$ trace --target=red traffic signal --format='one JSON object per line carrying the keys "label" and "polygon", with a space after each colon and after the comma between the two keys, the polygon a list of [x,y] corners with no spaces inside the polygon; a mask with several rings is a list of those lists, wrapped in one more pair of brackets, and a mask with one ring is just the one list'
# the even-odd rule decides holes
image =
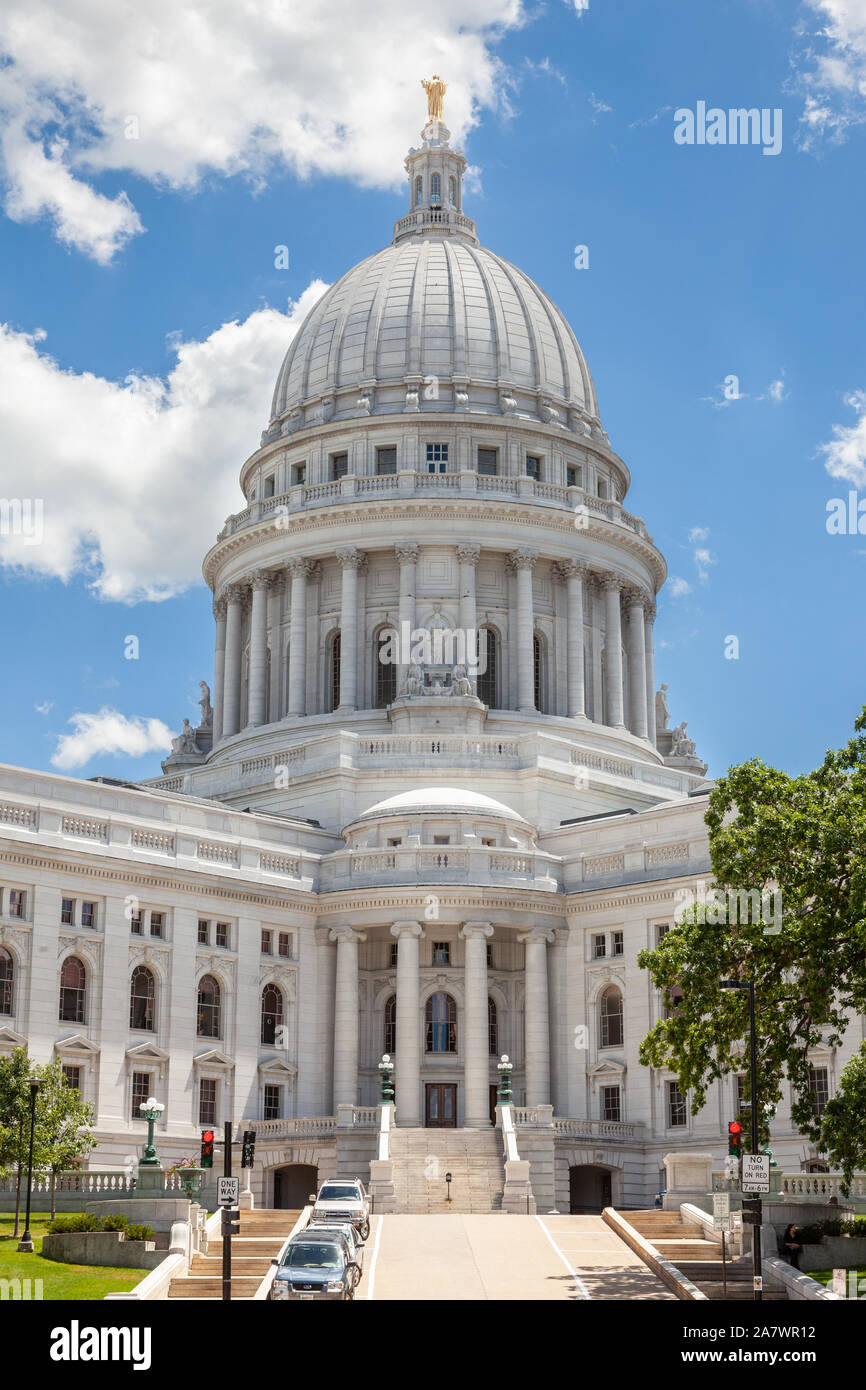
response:
{"label": "red traffic signal", "polygon": [[742,1126],[738,1121],[734,1120],[729,1123],[728,1128],[729,1156],[740,1157],[742,1150]]}
{"label": "red traffic signal", "polygon": [[205,1168],[212,1168],[213,1164],[214,1144],[214,1132],[211,1130],[202,1131],[200,1167]]}

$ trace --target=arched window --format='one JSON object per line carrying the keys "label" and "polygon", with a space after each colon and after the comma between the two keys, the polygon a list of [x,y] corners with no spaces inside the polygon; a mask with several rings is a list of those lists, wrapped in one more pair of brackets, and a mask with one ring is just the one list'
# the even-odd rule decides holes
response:
{"label": "arched window", "polygon": [[498,1035],[498,1019],[497,1006],[493,998],[488,997],[488,1017],[489,1051],[490,1055],[495,1056],[499,1056]]}
{"label": "arched window", "polygon": [[456,181],[454,177],[449,177],[449,202],[452,207],[456,207]]}
{"label": "arched window", "polygon": [[138,965],[132,973],[130,996],[130,1028],[140,1030],[154,1030],[155,979],[150,969],[143,965]]}
{"label": "arched window", "polygon": [[498,641],[496,632],[487,626],[479,630],[479,655],[482,659],[480,664],[485,664],[483,659],[486,651],[486,664],[483,672],[479,672],[476,689],[479,699],[492,708],[500,708],[498,689]]}
{"label": "arched window", "polygon": [[393,1056],[396,1052],[396,995],[392,995],[386,1002],[384,1012],[384,1029],[383,1052]]}
{"label": "arched window", "polygon": [[340,675],[341,653],[341,636],[339,630],[332,635],[330,647],[329,691],[330,695],[330,711],[336,711],[340,703]]}
{"label": "arched window", "polygon": [[545,641],[537,632],[533,639],[534,706],[539,712],[543,712],[543,702],[545,698],[546,684]]}
{"label": "arched window", "polygon": [[262,992],[261,1001],[261,1043],[268,1045],[276,1045],[277,1039],[277,1030],[282,1027],[284,1006],[282,991],[274,984],[267,984]]}
{"label": "arched window", "polygon": [[11,1015],[13,1011],[14,962],[10,953],[4,948],[0,947],[0,1015]]}
{"label": "arched window", "polygon": [[600,1027],[600,1047],[618,1047],[623,1045],[623,1002],[620,990],[615,986],[610,985],[606,988],[601,996],[599,1013]]}
{"label": "arched window", "polygon": [[220,1038],[221,990],[218,982],[212,975],[206,975],[199,981],[197,999],[197,1035],[201,1037]]}
{"label": "arched window", "polygon": [[430,200],[431,204],[441,204],[441,177],[439,173],[434,173],[431,178],[431,191]]}
{"label": "arched window", "polygon": [[431,1053],[455,1053],[457,1049],[457,1012],[455,1000],[447,993],[438,993],[431,996],[427,1001],[425,1013],[426,1021],[426,1052]]}
{"label": "arched window", "polygon": [[84,1023],[86,1019],[86,971],[83,963],[78,957],[70,956],[63,962],[60,978],[60,996],[59,1019],[65,1022]]}
{"label": "arched window", "polygon": [[397,669],[393,659],[395,644],[394,628],[388,625],[379,630],[374,637],[374,665],[375,673],[374,708],[386,708],[396,699],[396,679]]}
{"label": "arched window", "polygon": [[418,206],[422,202],[423,190],[423,181],[422,176],[418,175],[415,180],[415,205]]}

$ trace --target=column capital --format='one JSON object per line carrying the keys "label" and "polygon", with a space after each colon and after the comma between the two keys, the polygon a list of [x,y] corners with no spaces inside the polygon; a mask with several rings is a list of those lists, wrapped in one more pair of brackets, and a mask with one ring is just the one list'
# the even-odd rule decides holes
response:
{"label": "column capital", "polygon": [[249,580],[250,586],[253,592],[266,592],[271,582],[272,572],[267,570],[260,569],[252,572],[249,576]]}
{"label": "column capital", "polygon": [[645,593],[643,602],[645,618],[650,624],[654,623],[657,613],[656,605],[654,599],[650,594]]}
{"label": "column capital", "polygon": [[424,930],[420,922],[414,921],[399,921],[392,924],[390,930],[390,934],[398,938],[403,934],[420,938],[424,936]]}
{"label": "column capital", "polygon": [[625,585],[623,588],[623,598],[627,605],[631,607],[638,607],[643,608],[648,598],[647,592],[639,586]]}
{"label": "column capital", "polygon": [[517,939],[521,942],[539,942],[548,944],[554,941],[555,937],[555,932],[552,928],[538,927],[534,927],[519,935]]}
{"label": "column capital", "polygon": [[598,582],[604,591],[621,591],[626,587],[625,582],[621,575],[613,571],[600,571]]}
{"label": "column capital", "polygon": [[362,550],[352,547],[339,549],[335,552],[336,558],[342,569],[357,569],[359,570],[365,566],[367,558],[366,553]]}
{"label": "column capital", "polygon": [[328,934],[328,939],[332,941],[350,941],[357,944],[366,940],[366,933],[359,931],[348,925],[342,925],[336,927],[330,928]]}
{"label": "column capital", "polygon": [[553,569],[563,583],[572,578],[588,579],[589,569],[586,562],[578,560],[562,560],[555,562]]}
{"label": "column capital", "polygon": [[539,556],[539,552],[533,549],[521,548],[510,553],[508,557],[508,562],[511,567],[517,571],[524,570],[532,570]]}
{"label": "column capital", "polygon": [[216,621],[224,620],[226,616],[227,606],[227,602],[224,591],[214,600],[213,607],[213,615]]}
{"label": "column capital", "polygon": [[318,568],[318,561],[304,557],[296,557],[286,561],[286,570],[290,573],[292,577],[298,576],[304,578],[310,578],[314,576]]}
{"label": "column capital", "polygon": [[478,922],[467,922],[460,925],[459,936],[465,938],[476,936],[488,938],[494,935],[494,928],[490,923]]}
{"label": "column capital", "polygon": [[456,547],[456,553],[460,563],[473,566],[477,566],[480,560],[481,553],[481,549],[480,545],[470,544],[461,544]]}
{"label": "column capital", "polygon": [[269,580],[269,590],[274,593],[278,592],[284,588],[286,575],[286,569],[268,570]]}
{"label": "column capital", "polygon": [[401,564],[416,563],[417,561],[420,547],[416,544],[412,543],[400,543],[394,547],[396,556]]}
{"label": "column capital", "polygon": [[227,585],[223,593],[228,604],[234,603],[244,605],[248,600],[248,586],[246,582],[242,581]]}

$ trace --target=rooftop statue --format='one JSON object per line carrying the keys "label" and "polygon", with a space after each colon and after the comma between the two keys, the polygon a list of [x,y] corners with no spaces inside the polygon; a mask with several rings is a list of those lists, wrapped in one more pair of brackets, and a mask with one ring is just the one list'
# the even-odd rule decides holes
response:
{"label": "rooftop statue", "polygon": [[429,80],[422,80],[421,84],[427,93],[428,107],[428,120],[443,121],[443,109],[444,95],[448,85],[437,75],[435,75]]}

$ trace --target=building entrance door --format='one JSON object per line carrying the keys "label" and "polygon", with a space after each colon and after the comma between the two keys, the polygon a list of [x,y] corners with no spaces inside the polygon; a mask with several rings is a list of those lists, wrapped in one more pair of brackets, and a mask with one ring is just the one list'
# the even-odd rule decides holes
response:
{"label": "building entrance door", "polygon": [[495,1126],[496,1122],[496,1110],[498,1102],[498,1085],[492,1083],[489,1087],[489,1095],[490,1117],[491,1124]]}
{"label": "building entrance door", "polygon": [[457,1105],[457,1084],[443,1084],[437,1083],[425,1085],[425,1126],[433,1128],[447,1128],[456,1127]]}

